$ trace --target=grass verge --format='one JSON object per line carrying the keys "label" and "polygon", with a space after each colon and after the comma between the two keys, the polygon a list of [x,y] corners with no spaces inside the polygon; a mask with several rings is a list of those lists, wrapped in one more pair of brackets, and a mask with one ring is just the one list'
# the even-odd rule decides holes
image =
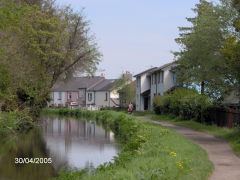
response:
{"label": "grass verge", "polygon": [[137,179],[144,180],[150,179],[153,180],[157,179],[166,180],[194,180],[192,179],[204,180],[208,179],[213,169],[213,165],[209,160],[206,152],[197,145],[177,134],[173,131],[151,123],[145,122],[120,112],[107,111],[93,112],[76,110],[60,109],[60,110],[53,109],[46,112],[59,113],[68,116],[75,116],[81,118],[95,118],[98,123],[102,123],[104,126],[109,128],[114,132],[116,137],[122,142],[122,151],[114,159],[114,163],[106,163],[101,165],[89,174],[86,170],[79,171],[77,170],[68,170],[60,172],[59,175],[58,180],[83,179],[94,180],[96,179],[101,180],[128,179],[133,180]]}
{"label": "grass verge", "polygon": [[26,111],[17,112],[0,112],[0,140],[6,137],[7,138],[12,135],[17,135],[17,133],[23,133],[33,128],[33,120]]}
{"label": "grass verge", "polygon": [[239,128],[232,128],[234,129],[224,128],[218,127],[214,125],[204,125],[195,121],[182,121],[180,117],[176,117],[172,115],[157,115],[153,113],[149,113],[137,112],[133,115],[142,116],[146,116],[154,120],[159,121],[165,121],[173,123],[177,125],[188,127],[189,127],[195,130],[205,132],[213,135],[220,138],[226,139],[229,143],[234,151],[236,155],[240,157],[240,132]]}
{"label": "grass verge", "polygon": [[17,129],[17,117],[15,113],[7,113],[1,112],[0,115],[0,137],[2,138],[7,136],[11,134],[15,134]]}

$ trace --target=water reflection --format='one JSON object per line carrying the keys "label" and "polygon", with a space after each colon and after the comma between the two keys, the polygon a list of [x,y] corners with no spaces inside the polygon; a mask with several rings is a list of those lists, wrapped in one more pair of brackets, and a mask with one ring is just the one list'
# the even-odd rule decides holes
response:
{"label": "water reflection", "polygon": [[[74,119],[63,119],[55,117],[44,117],[42,119],[40,128],[36,128],[27,134],[22,134],[12,141],[0,142],[0,180],[41,180],[56,176],[57,172],[67,167],[75,167],[79,169],[95,167],[105,162],[111,161],[113,157],[117,155],[118,151],[118,147],[114,142],[114,134],[97,125],[95,122],[88,122],[83,120],[79,121]],[[52,158],[52,164],[15,164],[15,158]]]}
{"label": "water reflection", "polygon": [[52,165],[52,164],[15,164],[15,158],[32,158],[36,157],[47,158],[49,153],[46,147],[45,142],[42,137],[41,131],[36,129],[26,134],[20,134],[17,138],[7,142],[1,142],[0,161],[0,179],[3,180],[41,180],[56,176],[56,172]]}
{"label": "water reflection", "polygon": [[112,160],[113,156],[116,156],[117,152],[116,144],[114,144],[114,138],[113,133],[109,132],[105,130],[94,122],[88,122],[84,120],[78,121],[74,119],[69,119],[65,120],[58,118],[54,118],[48,117],[43,124],[43,132],[47,147],[50,151],[50,155],[53,159],[54,162],[61,162],[61,164],[54,164],[56,169],[62,168],[67,166],[76,167],[80,169],[88,167],[96,167],[104,162]]}

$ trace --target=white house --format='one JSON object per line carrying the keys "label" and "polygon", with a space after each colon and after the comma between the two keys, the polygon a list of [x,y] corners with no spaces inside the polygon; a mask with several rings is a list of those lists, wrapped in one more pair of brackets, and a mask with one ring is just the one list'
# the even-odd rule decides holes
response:
{"label": "white house", "polygon": [[116,80],[114,79],[105,79],[105,80],[93,87],[87,91],[86,102],[87,106],[91,106],[89,105],[100,107],[114,107],[119,106],[119,94],[115,91],[117,90],[113,90],[113,87]]}
{"label": "white house", "polygon": [[173,63],[169,63],[157,68],[157,67],[152,68],[138,74],[133,77],[136,77],[136,110],[139,111],[152,110],[153,104],[153,100],[154,96],[159,95],[163,95],[163,94],[171,89],[176,86],[176,76],[174,72],[172,70],[173,67],[177,66],[173,61]]}
{"label": "white house", "polygon": [[97,77],[75,77],[71,79],[66,82],[62,81],[57,82],[53,87],[51,95],[51,101],[48,106],[59,107],[67,107],[72,106],[85,108],[92,107],[98,108],[101,107],[111,107],[118,106],[119,104],[119,96],[117,92],[112,89],[115,82],[115,80],[111,79],[106,79],[103,77],[95,76]]}

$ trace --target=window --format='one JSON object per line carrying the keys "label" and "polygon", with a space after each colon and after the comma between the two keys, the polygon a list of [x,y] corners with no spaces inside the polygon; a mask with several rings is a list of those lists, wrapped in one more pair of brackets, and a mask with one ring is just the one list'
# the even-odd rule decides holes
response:
{"label": "window", "polygon": [[105,96],[105,101],[108,101],[108,93],[106,91]]}
{"label": "window", "polygon": [[172,77],[174,85],[176,82],[176,73],[174,72],[172,72]]}
{"label": "window", "polygon": [[84,90],[79,90],[79,98],[82,98],[84,95]]}
{"label": "window", "polygon": [[52,92],[51,95],[51,99],[54,100],[54,92]]}
{"label": "window", "polygon": [[154,75],[150,76],[152,77],[152,84],[154,84]]}
{"label": "window", "polygon": [[160,83],[164,83],[164,72],[162,70],[160,73]]}
{"label": "window", "polygon": [[155,84],[157,84],[157,73],[154,74],[155,78]]}
{"label": "window", "polygon": [[68,92],[68,99],[71,100],[72,98],[72,92]]}
{"label": "window", "polygon": [[136,86],[139,87],[140,87],[141,79],[141,77],[137,77],[137,82]]}
{"label": "window", "polygon": [[92,93],[88,93],[88,101],[92,101]]}
{"label": "window", "polygon": [[158,74],[158,85],[160,82],[160,71]]}
{"label": "window", "polygon": [[62,100],[62,92],[58,92],[58,100]]}

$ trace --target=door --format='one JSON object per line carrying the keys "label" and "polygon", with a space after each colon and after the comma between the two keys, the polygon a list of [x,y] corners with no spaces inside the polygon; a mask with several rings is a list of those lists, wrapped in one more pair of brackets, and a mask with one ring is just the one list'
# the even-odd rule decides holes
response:
{"label": "door", "polygon": [[149,98],[148,97],[144,97],[144,110],[148,110]]}

